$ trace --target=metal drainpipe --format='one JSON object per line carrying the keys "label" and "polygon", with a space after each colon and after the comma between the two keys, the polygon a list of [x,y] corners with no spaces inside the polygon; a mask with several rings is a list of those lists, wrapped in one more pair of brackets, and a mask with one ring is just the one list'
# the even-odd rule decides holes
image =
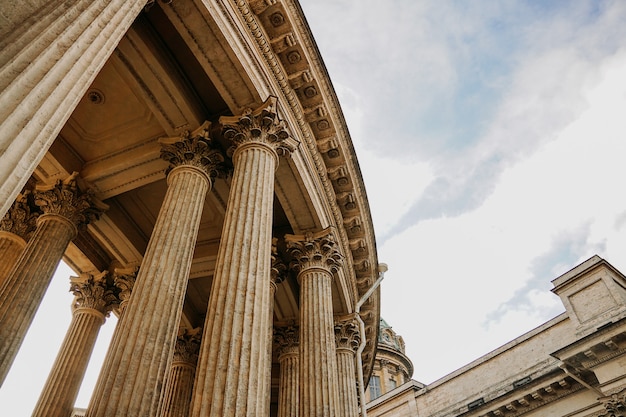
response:
{"label": "metal drainpipe", "polygon": [[560,361],[558,365],[564,372],[582,385],[588,389],[596,393],[600,397],[604,397],[605,395],[601,390],[590,385],[580,378],[571,372],[567,366],[564,362]]}
{"label": "metal drainpipe", "polygon": [[355,308],[356,318],[359,323],[359,327],[361,335],[361,341],[356,355],[359,389],[359,395],[361,407],[361,417],[367,417],[367,414],[365,401],[364,380],[362,358],[362,353],[366,345],[365,330],[365,326],[363,321],[360,316],[360,310],[365,301],[369,298],[378,287],[384,278],[384,274],[388,269],[387,264],[379,263],[378,266],[378,278],[366,293],[361,298],[357,303]]}

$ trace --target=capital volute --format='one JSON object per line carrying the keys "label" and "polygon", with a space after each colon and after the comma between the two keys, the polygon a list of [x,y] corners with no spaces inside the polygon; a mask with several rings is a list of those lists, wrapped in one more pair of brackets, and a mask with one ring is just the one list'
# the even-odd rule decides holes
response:
{"label": "capital volute", "polygon": [[72,308],[74,312],[84,309],[96,310],[106,316],[111,310],[119,305],[118,291],[110,279],[107,271],[96,275],[86,274],[81,274],[79,277],[70,277],[70,290],[75,296]]}
{"label": "capital volute", "polygon": [[233,143],[228,152],[232,156],[238,147],[248,144],[258,144],[266,146],[270,148],[279,156],[286,156],[291,154],[296,148],[299,142],[290,136],[284,122],[279,118],[277,110],[277,101],[276,97],[271,96],[258,108],[254,110],[250,109],[245,110],[243,114],[238,116],[223,116],[218,120],[222,126],[222,136]]}
{"label": "capital volute", "polygon": [[178,137],[166,138],[158,139],[162,146],[160,154],[161,158],[169,162],[170,166],[165,173],[167,174],[177,167],[191,167],[196,169],[205,174],[211,182],[215,177],[223,177],[226,173],[226,169],[224,165],[224,157],[218,146],[211,137],[210,132],[210,122],[207,121],[193,132],[185,131]]}
{"label": "capital volute", "polygon": [[332,273],[337,273],[343,262],[343,258],[337,248],[337,246],[332,228],[328,228],[318,233],[308,233],[304,235],[286,235],[285,238],[288,250],[292,258],[289,266],[299,273],[312,268],[322,269]]}
{"label": "capital volute", "polygon": [[18,236],[27,241],[36,228],[36,220],[40,214],[32,200],[32,194],[29,190],[24,193],[19,195],[4,217],[0,221],[0,231],[5,231]]}
{"label": "capital volute", "polygon": [[294,325],[278,327],[274,327],[274,349],[277,353],[279,357],[284,355],[293,354],[299,354],[299,327]]}
{"label": "capital volute", "polygon": [[345,349],[356,353],[357,350],[361,342],[361,336],[358,323],[353,316],[349,318],[337,321],[335,323],[334,329],[337,349]]}
{"label": "capital volute", "polygon": [[174,362],[182,362],[195,365],[197,362],[202,336],[202,328],[198,327],[193,329],[184,328],[179,330],[175,347],[173,359]]}
{"label": "capital volute", "polygon": [[98,199],[92,189],[88,188],[84,182],[79,179],[77,171],[63,180],[59,180],[53,185],[39,185],[35,188],[34,195],[34,199],[35,203],[44,214],[51,214],[58,215],[68,220],[76,227],[84,226],[99,218],[102,213],[108,209],[108,206]]}

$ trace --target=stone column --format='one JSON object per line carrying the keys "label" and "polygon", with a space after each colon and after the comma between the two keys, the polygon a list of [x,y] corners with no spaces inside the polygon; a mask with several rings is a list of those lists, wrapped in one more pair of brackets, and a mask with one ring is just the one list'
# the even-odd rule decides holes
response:
{"label": "stone column", "polygon": [[24,194],[20,194],[7,213],[0,221],[0,260],[0,287],[1,287],[13,267],[16,263],[26,245],[26,241],[28,240],[36,228],[36,220],[40,213],[32,207],[28,200],[32,198],[32,193],[28,192]]}
{"label": "stone column", "polygon": [[63,181],[59,181],[54,186],[38,187],[35,193],[35,202],[43,212],[37,220],[37,227],[17,262],[0,290],[0,385],[4,380],[38,308],[53,275],[69,243],[77,235],[77,227],[84,225],[97,218],[106,206],[93,197],[91,192],[80,192],[75,173]]}
{"label": "stone column", "polygon": [[167,176],[168,188],[141,265],[128,303],[119,321],[87,412],[89,417],[155,416],[158,410],[158,403],[171,360],[181,316],[190,267],[192,262],[202,211],[207,193],[212,188],[212,180],[221,168],[223,158],[209,137],[209,123],[207,122],[191,134],[187,133],[181,138],[163,140],[162,157],[171,163],[172,167]]}
{"label": "stone column", "polygon": [[295,326],[289,326],[274,329],[274,341],[277,352],[280,369],[278,400],[278,417],[298,417],[299,413],[299,380],[300,376],[299,371],[299,328]]}
{"label": "stone column", "polygon": [[355,369],[355,356],[360,343],[361,337],[358,324],[353,317],[335,323],[335,332],[337,356],[339,387],[339,398],[338,417],[357,417],[359,413],[357,394],[357,383]]}
{"label": "stone column", "polygon": [[105,272],[97,276],[87,275],[71,278],[71,290],[76,297],[72,306],[72,320],[60,350],[41,394],[32,415],[34,417],[65,417],[70,416],[101,327],[110,312],[119,302],[117,295],[118,291],[107,276],[109,272]]}
{"label": "stone column", "polygon": [[286,279],[287,267],[278,251],[277,246],[278,238],[272,238],[271,257],[270,282],[269,323],[268,335],[270,339],[267,345],[267,353],[266,362],[263,367],[270,370],[267,374],[263,383],[266,384],[265,392],[270,393],[266,400],[266,409],[263,415],[269,416],[270,411],[271,381],[271,373],[274,339],[274,325],[273,321],[274,315],[275,296],[279,285]]}
{"label": "stone column", "polygon": [[161,403],[159,417],[187,417],[189,414],[190,404],[201,338],[201,328],[196,328],[191,330],[185,329],[179,332],[174,352],[173,360]]}
{"label": "stone column", "polygon": [[331,229],[330,228],[318,233],[302,236],[286,235],[285,240],[293,258],[291,267],[297,271],[300,287],[300,417],[333,417],[338,415],[338,383],[332,300],[332,285],[333,275],[341,265],[342,259],[337,249]]}
{"label": "stone column", "polygon": [[[62,1],[39,1],[43,5],[35,10],[26,21],[7,23],[13,26],[0,41],[0,217],[4,215],[52,143],[93,80],[145,4],[146,0],[66,0]],[[33,1],[23,7],[32,7]]]}
{"label": "stone column", "polygon": [[279,155],[292,151],[289,136],[277,115],[275,98],[270,98],[263,106],[253,112],[248,110],[243,116],[220,118],[226,139],[232,140],[234,170],[209,302],[192,403],[191,417],[208,416],[265,416],[266,402],[270,394],[264,381],[270,371],[267,361],[270,301],[270,259],[274,190],[274,177]]}

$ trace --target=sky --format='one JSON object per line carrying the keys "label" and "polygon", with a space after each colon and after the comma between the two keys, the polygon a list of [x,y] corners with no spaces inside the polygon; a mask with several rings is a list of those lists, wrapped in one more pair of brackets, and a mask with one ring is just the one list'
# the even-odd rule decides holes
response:
{"label": "sky", "polygon": [[[389,265],[381,290],[381,315],[406,342],[406,352],[416,368],[413,378],[427,385],[565,311],[560,299],[550,292],[552,280],[596,253],[626,273],[626,197],[623,193],[626,149],[626,2],[622,1],[372,0],[304,0],[300,1],[340,101],[363,174],[375,228],[379,261]],[[58,271],[15,364],[0,392],[0,403],[11,416],[29,416],[47,375],[59,347],[70,320],[69,268]],[[76,406],[86,406],[116,320],[110,317],[104,327]]]}

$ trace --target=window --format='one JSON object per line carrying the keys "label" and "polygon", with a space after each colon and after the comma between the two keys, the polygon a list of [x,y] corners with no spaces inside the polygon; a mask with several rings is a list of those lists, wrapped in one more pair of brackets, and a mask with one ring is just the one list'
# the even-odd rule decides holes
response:
{"label": "window", "polygon": [[389,379],[389,390],[395,389],[397,387],[397,383],[396,383],[395,379]]}
{"label": "window", "polygon": [[370,400],[373,400],[381,395],[380,377],[378,376],[372,376],[369,382],[369,386]]}

